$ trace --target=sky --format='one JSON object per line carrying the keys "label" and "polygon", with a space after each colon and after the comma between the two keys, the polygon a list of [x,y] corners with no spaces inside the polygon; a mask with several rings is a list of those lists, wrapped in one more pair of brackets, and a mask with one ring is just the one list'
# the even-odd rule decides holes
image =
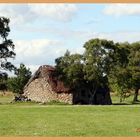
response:
{"label": "sky", "polygon": [[34,4],[27,3],[23,4],[0,4],[0,16],[4,16],[11,19],[9,25],[11,30],[9,34],[8,38],[12,39],[15,45],[15,50],[16,56],[14,60],[10,60],[15,66],[19,67],[20,63],[24,63],[33,73],[42,65],[55,65],[55,59],[61,56],[68,50],[72,53],[83,53],[84,51],[83,46],[85,42],[89,40],[94,38],[98,38],[112,40],[115,42],[131,42],[140,41],[140,4],[77,4],[60,3],[56,4]]}

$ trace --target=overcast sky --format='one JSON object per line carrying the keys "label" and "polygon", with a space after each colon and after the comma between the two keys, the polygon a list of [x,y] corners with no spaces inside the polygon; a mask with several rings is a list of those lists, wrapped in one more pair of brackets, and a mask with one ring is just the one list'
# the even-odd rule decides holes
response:
{"label": "overcast sky", "polygon": [[39,66],[45,64],[54,65],[54,60],[58,57],[63,55],[67,49],[74,53],[76,52],[81,53],[84,51],[82,46],[85,42],[92,38],[102,38],[122,42],[126,41],[130,42],[139,41],[140,39],[140,4],[0,4],[0,16],[4,16],[10,18],[10,25],[11,31],[9,36],[13,41],[15,45],[16,58],[13,62],[17,67],[22,62],[34,72]]}

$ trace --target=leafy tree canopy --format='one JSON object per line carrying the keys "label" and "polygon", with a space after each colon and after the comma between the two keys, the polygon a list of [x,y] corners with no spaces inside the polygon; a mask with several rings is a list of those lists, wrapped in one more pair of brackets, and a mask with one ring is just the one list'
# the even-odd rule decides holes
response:
{"label": "leafy tree canopy", "polygon": [[0,41],[0,70],[2,73],[2,70],[9,70],[11,71],[15,69],[14,65],[10,62],[9,63],[8,59],[16,57],[15,56],[14,49],[14,45],[11,39],[8,39],[8,36],[10,31],[9,24],[10,20],[9,19],[4,17],[0,17],[0,38],[1,36]]}
{"label": "leafy tree canopy", "polygon": [[56,68],[58,76],[66,83],[72,87],[76,89],[77,87],[84,86],[82,85],[87,86],[90,90],[91,93],[94,97],[94,94],[99,87],[109,86],[110,87],[115,87],[115,88],[120,95],[120,101],[122,101],[122,99],[128,91],[129,90],[134,89],[135,91],[134,101],[137,101],[138,91],[140,87],[140,42],[131,43],[131,44],[127,42],[121,43],[114,43],[113,41],[109,41],[104,39],[92,39],[88,41],[82,46],[86,49],[85,50],[83,54],[70,54],[69,50],[65,54],[65,55],[56,59]]}
{"label": "leafy tree canopy", "polygon": [[16,77],[12,77],[8,79],[8,86],[9,88],[13,93],[22,94],[23,92],[24,87],[30,78],[31,77],[31,73],[30,69],[27,69],[25,65],[21,63],[19,68],[15,70],[15,73]]}

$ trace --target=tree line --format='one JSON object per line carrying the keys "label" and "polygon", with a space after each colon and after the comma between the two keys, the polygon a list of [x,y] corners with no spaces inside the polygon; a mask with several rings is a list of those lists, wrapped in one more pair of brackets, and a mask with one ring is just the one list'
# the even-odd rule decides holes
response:
{"label": "tree line", "polygon": [[68,85],[72,88],[75,89],[79,88],[83,86],[88,87],[92,95],[91,98],[91,101],[94,96],[96,92],[96,90],[100,87],[104,87],[108,86],[114,93],[116,91],[120,96],[120,101],[124,101],[122,100],[125,99],[127,93],[131,91],[134,91],[134,95],[133,102],[138,101],[138,91],[140,87],[140,42],[130,43],[126,42],[122,43],[114,43],[113,41],[102,39],[97,39],[99,38],[95,39],[92,39],[86,42],[83,46],[85,50],[83,54],[77,54],[79,53],[72,54],[68,51],[62,56],[58,58],[55,60],[56,64],[56,68],[57,72],[56,73],[61,80],[62,80]]}
{"label": "tree line", "polygon": [[[9,24],[10,20],[9,19],[4,17],[0,17],[0,91],[1,89],[4,93],[5,90],[9,90],[13,92],[13,93],[17,93],[19,95],[23,93],[23,89],[25,85],[31,76],[31,72],[29,68],[25,68],[27,67],[22,63],[21,63],[19,68],[16,67],[8,60],[13,59],[14,59],[16,55],[14,51],[15,45],[14,45],[12,40],[10,39],[8,39],[8,37],[10,30]],[[7,75],[6,71],[14,72],[15,76],[13,77],[8,77],[8,73]],[[15,97],[17,96],[16,94]]]}
{"label": "tree line", "polygon": [[[138,93],[140,86],[140,42],[129,43],[127,42],[122,43],[118,42],[116,43],[112,41],[104,39],[100,39],[96,38],[97,39],[92,39],[88,41],[83,45],[84,49],[84,53],[82,54],[75,53],[75,54],[69,53],[71,52],[67,50],[64,55],[55,59],[55,63],[56,73],[57,77],[61,80],[72,89],[76,89],[84,86],[88,88],[91,94],[91,101],[94,96],[96,92],[99,87],[109,87],[111,91],[119,93],[121,102],[124,99],[127,93],[134,90],[134,95],[133,102],[138,101]],[[14,51],[14,45],[11,39],[7,39],[10,31],[9,24],[10,20],[4,17],[0,17],[0,35],[1,39],[0,46],[0,89],[4,88],[4,85],[9,78],[9,89],[16,93],[21,94],[23,93],[23,89],[28,80],[31,76],[30,70],[26,68],[25,64],[21,64],[19,68],[17,68],[9,61],[12,57],[14,59],[16,55]],[[8,78],[8,76],[3,70],[8,71],[14,71],[16,77]]]}

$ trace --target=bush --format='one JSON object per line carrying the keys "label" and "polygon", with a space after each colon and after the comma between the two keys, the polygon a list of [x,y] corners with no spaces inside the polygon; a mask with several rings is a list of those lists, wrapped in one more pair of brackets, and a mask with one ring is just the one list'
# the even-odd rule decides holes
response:
{"label": "bush", "polygon": [[16,98],[18,94],[18,96],[24,93],[23,92],[24,87],[30,78],[31,76],[31,72],[29,68],[28,70],[24,64],[20,64],[20,67],[17,69],[16,69],[15,73],[16,77],[14,77],[8,78],[8,89],[14,93],[17,93],[15,94]]}

